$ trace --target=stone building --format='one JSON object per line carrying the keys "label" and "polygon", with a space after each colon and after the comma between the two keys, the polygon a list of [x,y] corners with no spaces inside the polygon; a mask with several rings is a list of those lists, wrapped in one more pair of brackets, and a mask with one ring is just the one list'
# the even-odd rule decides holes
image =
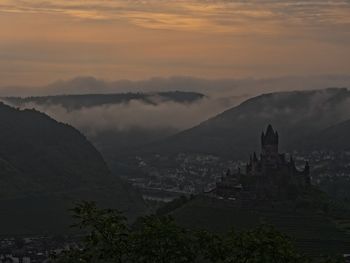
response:
{"label": "stone building", "polygon": [[269,125],[266,131],[261,134],[261,153],[258,158],[256,153],[252,154],[246,166],[246,171],[242,175],[240,171],[232,175],[229,171],[216,185],[214,192],[216,196],[224,198],[239,198],[248,197],[252,199],[294,199],[303,191],[307,190],[310,185],[310,171],[309,164],[306,162],[304,169],[300,172],[296,167],[294,160],[292,156],[287,160],[286,155],[279,152],[279,134]]}

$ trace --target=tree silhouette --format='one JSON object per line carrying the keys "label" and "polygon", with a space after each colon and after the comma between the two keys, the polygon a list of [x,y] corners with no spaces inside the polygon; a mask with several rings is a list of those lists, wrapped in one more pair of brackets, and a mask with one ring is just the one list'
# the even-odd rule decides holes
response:
{"label": "tree silhouette", "polygon": [[322,263],[338,263],[345,262],[342,257],[337,258],[333,257],[314,261],[300,255],[289,238],[269,226],[261,226],[248,231],[238,232],[232,231],[222,237],[206,231],[191,231],[177,225],[171,217],[151,215],[139,219],[137,224],[130,228],[126,223],[125,217],[118,210],[100,209],[92,202],[84,202],[79,204],[73,209],[74,217],[78,222],[73,226],[78,228],[85,234],[80,246],[71,248],[53,257],[56,263],[115,263],[203,263]]}

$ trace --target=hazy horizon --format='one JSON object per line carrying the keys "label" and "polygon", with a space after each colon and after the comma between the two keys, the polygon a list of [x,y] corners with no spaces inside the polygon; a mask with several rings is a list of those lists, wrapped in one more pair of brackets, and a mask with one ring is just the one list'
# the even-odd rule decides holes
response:
{"label": "hazy horizon", "polygon": [[113,1],[78,0],[72,1],[53,0],[41,1],[17,0],[0,0],[0,86],[40,86],[61,79],[67,79],[86,75],[108,80],[121,79],[140,80],[150,78],[154,76],[165,77],[185,75],[202,78],[264,78],[299,75],[350,74],[350,54],[349,50],[350,36],[350,2],[338,0],[330,1],[255,1],[231,0],[201,1],[197,0],[185,1],[181,0]]}
{"label": "hazy horizon", "polygon": [[133,92],[146,92],[184,91],[201,93],[211,97],[254,96],[265,93],[272,92],[302,90],[309,90],[331,88],[350,88],[350,74],[326,74],[322,75],[286,75],[278,77],[273,77],[259,78],[255,77],[235,78],[202,78],[191,76],[187,76],[153,77],[139,80],[121,79],[116,79],[112,80],[100,78],[93,76],[78,76],[66,79],[60,79],[40,85],[24,85],[0,86],[0,96],[5,97],[17,96],[21,97],[36,96],[68,95],[89,94],[103,94]]}

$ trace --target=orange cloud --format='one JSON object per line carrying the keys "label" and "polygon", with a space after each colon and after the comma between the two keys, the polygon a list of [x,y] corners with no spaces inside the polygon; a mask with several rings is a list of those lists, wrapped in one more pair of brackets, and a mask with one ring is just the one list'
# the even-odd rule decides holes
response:
{"label": "orange cloud", "polygon": [[212,77],[265,76],[295,74],[347,73],[350,69],[350,15],[350,2],[338,0],[331,1],[253,0],[249,1],[235,0],[48,0],[44,1],[22,0],[0,0],[0,85],[16,83],[31,83],[35,84],[78,75],[94,75],[111,79],[124,78],[143,78],[152,76],[189,75]]}

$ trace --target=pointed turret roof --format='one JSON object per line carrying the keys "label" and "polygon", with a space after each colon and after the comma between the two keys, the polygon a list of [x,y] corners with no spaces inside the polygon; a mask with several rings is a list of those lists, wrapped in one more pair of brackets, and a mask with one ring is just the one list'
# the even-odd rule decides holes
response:
{"label": "pointed turret roof", "polygon": [[253,157],[254,162],[257,162],[258,161],[257,156],[255,151]]}
{"label": "pointed turret roof", "polygon": [[269,124],[266,131],[266,136],[271,134],[274,135],[275,133],[275,132],[271,124]]}
{"label": "pointed turret roof", "polygon": [[262,144],[278,144],[278,135],[277,131],[274,130],[271,124],[269,124],[267,128],[265,133],[262,133]]}

